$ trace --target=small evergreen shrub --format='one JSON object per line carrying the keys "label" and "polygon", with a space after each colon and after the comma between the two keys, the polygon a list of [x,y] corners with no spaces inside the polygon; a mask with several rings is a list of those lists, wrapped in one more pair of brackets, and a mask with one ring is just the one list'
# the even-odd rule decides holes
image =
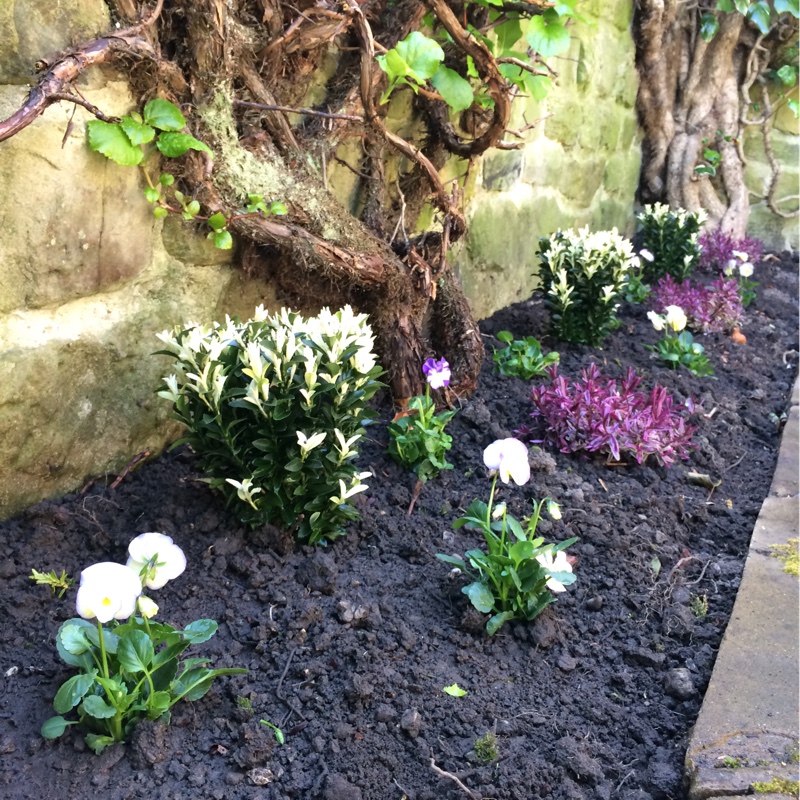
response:
{"label": "small evergreen shrub", "polygon": [[593,362],[575,382],[559,375],[557,365],[549,368],[550,382],[532,388],[534,427],[525,426],[516,433],[536,444],[544,442],[554,446],[562,453],[590,452],[607,454],[617,460],[624,454],[631,454],[640,464],[652,455],[659,464],[669,466],[679,459],[686,459],[693,444],[690,440],[695,430],[686,420],[694,405],[690,403],[685,406],[678,405],[665,388],[656,384],[649,393],[639,389],[641,378],[631,367],[622,382],[602,374]]}
{"label": "small evergreen shrub", "polygon": [[631,243],[619,235],[616,229],[591,233],[586,227],[576,233],[572,230],[558,231],[550,236],[541,238],[538,254],[542,267],[542,278],[545,289],[545,303],[550,315],[551,330],[562,341],[597,346],[618,324],[615,314],[624,293],[629,274],[636,262]]}
{"label": "small evergreen shrub", "polygon": [[701,225],[707,217],[705,211],[690,212],[683,209],[672,210],[666,204],[657,203],[644,206],[644,211],[636,216],[641,226],[643,249],[639,251],[643,256],[642,268],[644,280],[651,283],[668,274],[681,281],[687,279],[698,265],[700,258],[699,238]]}
{"label": "small evergreen shrub", "polygon": [[348,305],[334,314],[324,308],[319,316],[308,319],[284,309],[270,317],[261,306],[252,320],[242,323],[227,318],[225,326],[216,323],[210,328],[192,324],[158,335],[168,348],[160,353],[175,357],[175,373],[165,378],[159,395],[173,403],[174,417],[187,425],[188,433],[180,442],[192,445],[212,488],[219,490],[243,521],[253,526],[274,522],[293,530],[300,539],[312,544],[341,536],[345,522],[358,517],[350,498],[368,488],[362,481],[370,473],[359,473],[354,463],[358,440],[373,415],[365,406],[381,385],[373,350],[373,337],[364,315],[355,315]]}
{"label": "small evergreen shrub", "polygon": [[551,352],[544,356],[539,341],[533,337],[526,337],[521,340],[514,340],[513,335],[508,331],[500,331],[496,337],[507,346],[503,348],[494,350],[493,359],[496,373],[508,377],[515,377],[527,380],[544,375],[547,367],[559,361],[560,355],[556,352]]}
{"label": "small evergreen shrub", "polygon": [[656,284],[652,293],[652,308],[658,313],[665,313],[668,306],[681,306],[687,317],[687,326],[696,332],[707,333],[730,332],[734,326],[740,325],[744,314],[742,299],[737,279],[720,276],[707,287],[696,285],[687,280],[679,284],[667,275]]}

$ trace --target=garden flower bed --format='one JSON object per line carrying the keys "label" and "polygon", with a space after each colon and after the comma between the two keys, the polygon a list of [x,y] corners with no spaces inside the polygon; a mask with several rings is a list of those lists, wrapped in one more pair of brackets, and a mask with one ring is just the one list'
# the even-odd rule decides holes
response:
{"label": "garden flower bed", "polygon": [[[392,415],[387,396],[377,397],[380,416],[362,445],[359,468],[373,473],[369,491],[355,500],[362,519],[348,524],[348,534],[326,547],[300,547],[269,525],[248,532],[202,481],[192,453],[180,448],[126,477],[115,489],[102,479],[61,500],[42,503],[0,526],[0,572],[5,582],[0,648],[3,688],[0,733],[0,792],[4,798],[281,799],[340,800],[465,798],[680,798],[686,734],[697,715],[735,595],[756,516],[770,484],[784,412],[797,365],[797,257],[760,266],[758,295],[744,317],[745,346],[719,333],[701,337],[716,379],[667,369],[646,346],[659,341],[643,307],[623,306],[620,325],[599,348],[560,345],[547,336],[546,315],[538,299],[508,308],[481,324],[486,343],[500,348],[499,331],[539,338],[546,350],[559,349],[559,374],[575,378],[592,363],[619,381],[635,366],[649,390],[657,380],[679,400],[694,399],[695,450],[670,467],[628,459],[608,465],[602,456],[531,450],[532,479],[524,486],[498,484],[497,496],[519,520],[531,511],[531,499],[552,498],[561,505],[562,519],[542,518],[539,532],[549,540],[580,539],[570,547],[576,580],[534,623],[508,622],[492,638],[462,592],[464,579],[435,557],[437,553],[459,553],[483,543],[476,532],[450,527],[474,498],[486,498],[489,485],[481,456],[485,447],[531,422],[530,382],[494,374],[489,351],[478,390],[448,423],[453,468],[426,482],[409,516],[417,478],[388,457],[386,426]],[[77,573],[94,561],[124,561],[129,540],[147,530],[170,535],[186,554],[187,569],[157,593],[166,620],[180,626],[202,617],[219,620],[218,635],[192,649],[219,668],[247,667],[248,674],[220,677],[205,698],[174,706],[171,726],[142,722],[128,741],[94,756],[75,727],[53,742],[40,738],[40,726],[52,713],[52,697],[69,674],[52,643],[61,623],[74,615],[74,593],[60,600],[28,579],[31,568]],[[467,692],[460,697],[442,691],[454,684]]]}

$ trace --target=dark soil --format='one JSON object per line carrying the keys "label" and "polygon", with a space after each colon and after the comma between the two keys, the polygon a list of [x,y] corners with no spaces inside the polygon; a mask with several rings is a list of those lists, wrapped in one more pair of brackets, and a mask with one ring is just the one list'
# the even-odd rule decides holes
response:
{"label": "dark soil", "polygon": [[[325,549],[296,548],[273,529],[245,531],[201,482],[190,453],[179,449],[127,476],[115,490],[97,480],[86,492],[39,505],[0,526],[2,704],[0,708],[0,795],[9,800],[63,798],[391,800],[457,800],[468,792],[434,770],[431,763],[459,778],[475,798],[625,798],[637,800],[683,797],[683,755],[736,594],[754,522],[770,483],[797,358],[797,257],[759,267],[760,293],[743,326],[749,342],[741,347],[718,335],[705,342],[718,380],[701,379],[660,367],[643,345],[657,339],[641,308],[623,310],[623,324],[602,350],[561,346],[562,373],[572,376],[595,359],[607,373],[620,377],[629,363],[644,373],[648,388],[656,380],[699,403],[697,446],[689,461],[668,469],[652,465],[607,466],[601,460],[533,452],[534,475],[526,487],[502,486],[499,495],[519,518],[530,509],[530,499],[550,496],[562,503],[562,522],[543,521],[540,531],[556,541],[576,535],[577,582],[533,624],[511,623],[489,639],[437,552],[463,552],[479,543],[474,534],[450,526],[472,499],[489,494],[481,449],[529,420],[528,383],[494,376],[488,356],[479,390],[451,422],[453,470],[428,483],[408,517],[415,478],[387,459],[385,425],[371,427],[360,463],[375,474],[349,535]],[[73,727],[57,742],[46,742],[38,734],[57,688],[71,673],[57,657],[53,640],[59,623],[74,614],[73,596],[59,600],[27,580],[31,568],[66,570],[73,575],[97,560],[124,560],[132,536],[151,529],[168,533],[185,549],[190,567],[155,596],[164,618],[180,626],[203,616],[220,620],[219,635],[194,650],[213,658],[216,666],[246,666],[250,674],[221,679],[203,700],[177,706],[171,726],[142,724],[131,741],[94,756]],[[541,302],[535,299],[500,312],[481,326],[489,346],[500,329],[546,338]],[[497,758],[482,763],[474,746],[489,731],[497,736]],[[687,480],[689,469],[723,482],[714,492]],[[262,718],[281,725],[286,745],[278,746]],[[469,694],[453,698],[441,690],[456,681]],[[384,398],[381,423],[391,414]]]}

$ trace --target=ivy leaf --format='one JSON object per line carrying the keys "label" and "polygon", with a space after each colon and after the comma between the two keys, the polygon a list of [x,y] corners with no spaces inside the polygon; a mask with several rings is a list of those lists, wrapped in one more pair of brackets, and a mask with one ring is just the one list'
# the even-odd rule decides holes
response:
{"label": "ivy leaf", "polygon": [[184,155],[189,150],[203,151],[212,154],[211,149],[205,144],[189,134],[177,133],[162,133],[157,142],[158,149],[167,157],[174,158]]}
{"label": "ivy leaf", "polygon": [[215,247],[222,250],[230,250],[233,246],[233,240],[231,235],[226,229],[213,234],[213,242]]}
{"label": "ivy leaf", "polygon": [[763,0],[761,0],[751,5],[747,13],[747,17],[757,26],[761,33],[765,35],[769,33],[770,27],[770,9],[768,3]]}
{"label": "ivy leaf", "polygon": [[525,71],[522,80],[527,90],[536,101],[541,101],[545,99],[552,87],[552,82],[549,76],[545,75],[534,75]]}
{"label": "ivy leaf", "polygon": [[467,62],[467,73],[469,77],[476,78],[480,77],[479,73],[475,65],[474,59],[468,54],[466,64]]}
{"label": "ivy leaf", "polygon": [[781,68],[777,70],[776,75],[785,86],[794,86],[797,80],[797,71],[795,67],[786,63]]}
{"label": "ivy leaf", "polygon": [[715,14],[706,13],[701,16],[700,33],[701,38],[706,42],[710,42],[717,34],[719,27],[719,22]]}
{"label": "ivy leaf", "polygon": [[443,687],[443,692],[453,697],[464,697],[468,692],[460,687],[455,683],[449,686]]}
{"label": "ivy leaf", "polygon": [[146,104],[144,110],[144,121],[149,125],[164,131],[178,131],[186,126],[186,119],[176,105],[166,100],[159,98],[155,98]]}
{"label": "ivy leaf", "polygon": [[748,10],[750,4],[750,0],[733,0],[734,5],[736,9],[739,13],[746,14]]}
{"label": "ivy leaf", "polygon": [[699,175],[706,175],[712,177],[716,175],[716,170],[714,167],[706,165],[699,165],[694,168],[694,172]]}
{"label": "ivy leaf", "polygon": [[120,125],[132,144],[136,146],[146,144],[153,140],[155,136],[155,130],[151,126],[143,124],[130,116],[123,116],[120,122]]}
{"label": "ivy leaf", "polygon": [[431,79],[431,83],[437,90],[450,108],[457,112],[464,111],[472,105],[474,97],[470,83],[455,71],[440,64],[438,71]]}
{"label": "ivy leaf", "polygon": [[100,153],[121,166],[135,166],[139,164],[144,156],[141,149],[133,145],[120,125],[116,123],[107,123],[100,120],[92,120],[87,123],[88,136],[90,149]]}
{"label": "ivy leaf", "polygon": [[522,37],[522,32],[519,20],[511,18],[495,29],[495,33],[497,37],[498,47],[501,53],[505,53],[513,48],[513,47]]}
{"label": "ivy leaf", "polygon": [[775,0],[774,5],[776,13],[790,13],[796,18],[800,17],[800,3],[796,0]]}
{"label": "ivy leaf", "polygon": [[787,105],[793,113],[796,118],[800,118],[800,104],[797,99],[790,99],[787,101]]}
{"label": "ivy leaf", "polygon": [[730,13],[734,11],[733,6],[731,0],[717,0],[717,4],[716,9],[723,12]]}
{"label": "ivy leaf", "polygon": [[405,39],[399,42],[396,47],[377,58],[380,67],[389,76],[390,84],[394,84],[401,80],[408,83],[408,78],[418,84],[422,84],[435,74],[444,58],[444,52],[438,43],[418,31],[414,31]]}
{"label": "ivy leaf", "polygon": [[222,230],[226,226],[227,222],[225,215],[221,212],[217,212],[208,219],[208,223],[211,228],[216,232]]}
{"label": "ivy leaf", "polygon": [[288,210],[286,206],[283,202],[277,201],[273,201],[269,206],[269,213],[273,215],[280,216],[284,216],[288,214]]}
{"label": "ivy leaf", "polygon": [[556,55],[567,50],[570,45],[570,37],[558,14],[554,10],[549,10],[544,14],[533,18],[530,22],[526,38],[530,46],[544,58]]}

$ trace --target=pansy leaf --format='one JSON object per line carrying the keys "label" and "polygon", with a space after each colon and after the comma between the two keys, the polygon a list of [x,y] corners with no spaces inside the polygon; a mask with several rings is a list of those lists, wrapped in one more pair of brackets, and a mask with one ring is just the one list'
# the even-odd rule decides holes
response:
{"label": "pansy leaf", "polygon": [[150,637],[142,631],[134,630],[127,633],[120,639],[117,652],[117,656],[120,664],[127,672],[135,673],[148,671],[154,656],[154,649]]}
{"label": "pansy leaf", "polygon": [[183,632],[183,636],[193,644],[198,644],[206,641],[213,637],[217,631],[218,625],[213,619],[201,619],[187,625]]}
{"label": "pansy leaf", "polygon": [[68,712],[78,704],[94,683],[96,671],[91,672],[74,676],[68,679],[59,689],[54,699],[54,708],[60,715]]}
{"label": "pansy leaf", "polygon": [[505,622],[514,618],[514,613],[510,611],[505,611],[494,615],[487,621],[486,628],[487,632],[491,637]]}
{"label": "pansy leaf", "polygon": [[116,709],[112,706],[105,702],[103,698],[97,695],[91,695],[84,698],[82,708],[88,715],[97,719],[107,719],[116,715]]}
{"label": "pansy leaf", "polygon": [[491,612],[494,606],[494,595],[486,585],[479,581],[475,581],[462,589],[462,592],[467,595],[475,608],[482,613],[487,613]]}
{"label": "pansy leaf", "polygon": [[68,726],[77,723],[68,721],[62,716],[54,716],[45,721],[42,726],[40,732],[43,738],[54,739],[62,735]]}

